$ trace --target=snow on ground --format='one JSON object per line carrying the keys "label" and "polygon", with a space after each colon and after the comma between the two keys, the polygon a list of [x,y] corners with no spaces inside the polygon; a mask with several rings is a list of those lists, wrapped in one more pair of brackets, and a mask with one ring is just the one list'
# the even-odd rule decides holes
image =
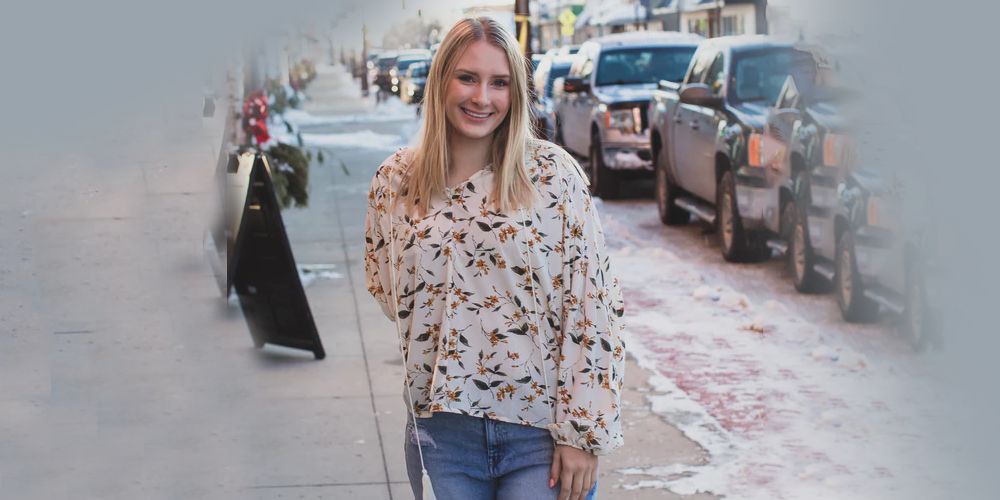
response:
{"label": "snow on ground", "polygon": [[[362,149],[378,149],[392,151],[404,145],[402,134],[382,134],[367,130],[345,133],[316,134],[312,133],[302,133],[294,122],[288,121],[290,127],[283,122],[281,116],[273,116],[268,118],[268,127],[273,141],[294,145],[298,145],[300,136],[304,147],[343,149],[357,148]],[[289,112],[299,110],[288,110],[285,115],[287,119]]]}
{"label": "snow on ground", "polygon": [[661,395],[649,397],[652,409],[703,447],[712,456],[707,466],[672,465],[619,471],[657,478],[638,482],[633,488],[665,488],[679,494],[709,492],[735,499],[886,499],[943,498],[957,487],[942,480],[956,475],[934,456],[946,456],[947,439],[934,434],[947,427],[933,386],[891,360],[876,364],[791,313],[779,302],[752,303],[737,290],[704,282],[702,274],[667,250],[650,247],[630,234],[626,225],[607,217],[603,224],[612,251],[613,271],[622,283],[626,302],[627,347],[643,366],[658,374],[649,381]]}
{"label": "snow on ground", "polygon": [[416,108],[403,103],[394,97],[386,102],[377,104],[371,112],[358,114],[320,115],[314,115],[306,111],[298,109],[289,109],[285,111],[284,117],[286,121],[297,127],[306,127],[330,125],[340,125],[405,121],[412,121],[416,116]]}
{"label": "snow on ground", "polygon": [[351,148],[394,150],[404,145],[400,134],[381,134],[368,130],[358,132],[333,134],[311,134],[305,133],[301,134],[304,146],[311,147],[344,149]]}

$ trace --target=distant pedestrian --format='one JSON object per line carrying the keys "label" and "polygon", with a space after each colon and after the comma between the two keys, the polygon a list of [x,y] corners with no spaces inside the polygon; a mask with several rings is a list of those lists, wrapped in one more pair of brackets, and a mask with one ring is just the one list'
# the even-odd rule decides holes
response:
{"label": "distant pedestrian", "polygon": [[496,21],[484,17],[462,20],[447,34],[430,68],[424,102],[425,119],[418,147],[402,149],[382,163],[371,184],[366,229],[366,273],[368,289],[395,323],[405,363],[408,422],[404,448],[411,485],[416,498],[448,500],[578,500],[595,498],[599,458],[623,444],[620,408],[624,363],[622,291],[611,269],[599,218],[579,164],[559,146],[533,138],[525,60],[515,39]]}

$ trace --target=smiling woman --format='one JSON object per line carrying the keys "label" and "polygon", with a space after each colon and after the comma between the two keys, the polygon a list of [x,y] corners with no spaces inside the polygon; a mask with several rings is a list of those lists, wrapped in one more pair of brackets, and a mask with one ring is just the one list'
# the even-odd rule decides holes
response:
{"label": "smiling woman", "polygon": [[381,165],[372,181],[366,223],[366,286],[395,325],[406,368],[405,393],[409,415],[405,453],[409,477],[416,498],[470,500],[579,500],[595,498],[598,458],[623,444],[619,407],[624,361],[622,292],[612,272],[600,224],[581,166],[560,147],[534,138],[530,128],[526,61],[510,33],[488,17],[461,20],[447,35],[431,65],[425,95],[426,119],[418,148],[400,150]]}

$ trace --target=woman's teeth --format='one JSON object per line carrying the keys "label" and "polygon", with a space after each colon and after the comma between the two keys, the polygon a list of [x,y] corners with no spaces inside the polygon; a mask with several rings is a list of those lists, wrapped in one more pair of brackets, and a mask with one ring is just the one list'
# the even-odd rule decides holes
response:
{"label": "woman's teeth", "polygon": [[464,112],[472,117],[476,118],[481,119],[485,118],[489,116],[489,113],[484,114],[480,114],[472,112],[463,108],[462,107],[463,112]]}

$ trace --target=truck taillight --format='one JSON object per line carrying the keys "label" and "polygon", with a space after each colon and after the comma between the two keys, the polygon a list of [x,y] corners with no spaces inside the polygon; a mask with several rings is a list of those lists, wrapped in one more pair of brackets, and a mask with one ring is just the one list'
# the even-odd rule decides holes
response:
{"label": "truck taillight", "polygon": [[762,135],[760,134],[754,133],[750,135],[748,143],[748,164],[753,167],[761,167],[763,163],[762,158]]}

